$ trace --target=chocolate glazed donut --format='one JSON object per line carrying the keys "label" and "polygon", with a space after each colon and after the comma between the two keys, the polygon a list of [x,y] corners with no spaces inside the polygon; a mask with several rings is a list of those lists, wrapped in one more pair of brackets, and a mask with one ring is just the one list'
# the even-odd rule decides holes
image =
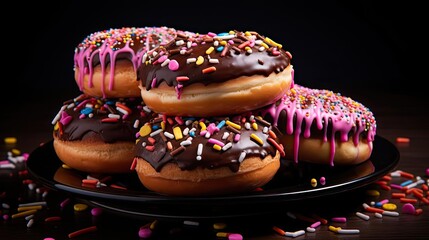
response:
{"label": "chocolate glazed donut", "polygon": [[290,61],[292,57],[288,51],[283,50],[282,45],[255,32],[229,31],[231,32],[216,34],[212,33],[204,34],[184,34],[178,33],[175,39],[164,45],[149,51],[143,55],[142,63],[138,69],[138,77],[141,82],[141,95],[147,105],[156,112],[174,116],[199,116],[206,117],[239,114],[265,106],[274,102],[282,97],[293,83],[293,69]]}

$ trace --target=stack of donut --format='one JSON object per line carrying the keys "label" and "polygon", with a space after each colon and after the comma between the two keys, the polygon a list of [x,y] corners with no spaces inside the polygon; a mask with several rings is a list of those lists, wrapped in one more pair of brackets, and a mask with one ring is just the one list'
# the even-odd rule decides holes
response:
{"label": "stack of donut", "polygon": [[143,61],[138,70],[142,98],[147,106],[157,114],[140,129],[136,145],[135,169],[143,185],[153,191],[167,195],[194,196],[228,194],[251,191],[263,186],[273,178],[280,166],[280,157],[286,153],[270,123],[251,111],[274,103],[282,98],[293,84],[293,69],[291,63],[291,54],[274,41],[255,32],[230,31],[218,34],[179,34],[167,44],[149,51],[143,55]]}
{"label": "stack of donut", "polygon": [[136,77],[136,70],[140,63],[143,55],[148,51],[173,39],[176,33],[175,29],[164,27],[147,27],[141,28],[125,27],[95,32],[87,36],[75,49],[74,62],[75,80],[82,94],[75,98],[65,102],[52,122],[54,126],[53,134],[55,151],[61,161],[72,168],[90,173],[121,173],[130,172],[130,166],[134,157],[134,149],[136,134],[150,116],[151,111],[143,105]]}

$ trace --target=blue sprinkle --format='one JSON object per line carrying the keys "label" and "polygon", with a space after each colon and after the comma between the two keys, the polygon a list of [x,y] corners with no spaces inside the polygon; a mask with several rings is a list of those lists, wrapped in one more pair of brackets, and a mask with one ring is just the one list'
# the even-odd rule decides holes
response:
{"label": "blue sprinkle", "polygon": [[87,115],[93,112],[93,109],[88,107],[85,108],[80,111],[81,114],[83,114]]}
{"label": "blue sprinkle", "polygon": [[220,46],[216,48],[216,50],[217,52],[221,52],[224,48],[224,46]]}
{"label": "blue sprinkle", "polygon": [[193,132],[189,132],[189,134],[191,137],[195,137],[195,131],[191,131]]}
{"label": "blue sprinkle", "polygon": [[217,34],[217,36],[226,36],[230,35],[230,34],[226,32],[222,32],[222,33]]}
{"label": "blue sprinkle", "polygon": [[224,120],[221,121],[221,123],[220,121],[216,127],[218,129],[220,129],[225,125],[226,121]]}
{"label": "blue sprinkle", "polygon": [[154,125],[153,127],[152,125],[152,130],[157,130],[161,127],[158,125]]}

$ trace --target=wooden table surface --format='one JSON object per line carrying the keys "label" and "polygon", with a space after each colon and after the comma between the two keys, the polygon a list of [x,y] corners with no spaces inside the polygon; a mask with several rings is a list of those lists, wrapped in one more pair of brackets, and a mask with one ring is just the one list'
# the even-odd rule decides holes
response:
{"label": "wooden table surface", "polygon": [[[157,220],[151,239],[227,239],[215,236],[218,230],[213,230],[213,224],[223,220],[202,220],[198,226],[184,225],[182,220],[144,219],[123,215],[108,211],[97,217],[92,217],[89,209],[82,212],[75,212],[72,207],[74,203],[80,203],[81,199],[60,191],[50,190],[44,195],[45,187],[35,180],[32,191],[25,180],[33,179],[31,175],[27,175],[22,171],[20,176],[17,170],[25,170],[25,163],[21,169],[9,170],[0,168],[0,239],[14,239],[39,240],[52,238],[57,240],[69,239],[68,234],[76,230],[91,226],[97,226],[97,231],[76,237],[76,239],[139,239],[138,233],[141,226]],[[280,206],[274,217],[267,216],[232,219],[225,219],[226,227],[223,232],[238,233],[245,239],[292,239],[292,237],[281,236],[271,228],[275,226],[289,232],[305,229],[312,223],[301,219],[292,219],[288,213],[309,216],[313,213],[326,218],[328,223],[317,227],[314,233],[309,232],[293,239],[429,239],[429,205],[420,202],[413,205],[418,209],[422,209],[422,213],[418,215],[407,214],[402,212],[403,203],[391,197],[393,192],[402,192],[398,190],[383,190],[378,184],[372,183],[361,188],[320,199],[316,198],[291,205]],[[378,126],[377,134],[395,145],[401,154],[399,162],[395,169],[414,174],[413,181],[418,175],[426,181],[428,177],[426,172],[429,166],[429,117],[424,111],[427,107],[418,96],[391,93],[371,92],[354,90],[343,93],[368,106],[375,114]],[[0,121],[1,159],[7,159],[7,152],[14,148],[29,153],[41,143],[51,140],[51,127],[50,122],[61,104],[60,100],[25,102],[25,110],[14,105],[5,107],[3,113],[7,113]],[[363,210],[362,204],[380,201],[386,199],[396,204],[399,217],[384,216],[379,218]],[[34,201],[47,201],[48,206],[36,212],[32,226],[27,226],[28,221],[23,218],[11,218],[17,211],[18,204]],[[360,234],[339,234],[327,229],[330,225],[347,229],[358,229]],[[16,137],[18,141],[13,145],[4,144],[3,139],[10,136]],[[335,216],[346,217],[347,223],[332,222],[330,218]],[[356,211],[360,211],[370,216],[368,222],[355,215]],[[410,138],[410,143],[396,143],[397,136]],[[61,209],[58,205],[67,198],[71,198],[68,207]],[[377,197],[366,195],[367,190],[376,190],[381,194]],[[60,216],[61,220],[47,222],[45,219],[51,216]],[[392,183],[405,181],[405,178],[392,178]],[[410,193],[409,198],[415,198]],[[36,109],[45,109],[37,112]],[[424,195],[428,195],[427,190]]]}

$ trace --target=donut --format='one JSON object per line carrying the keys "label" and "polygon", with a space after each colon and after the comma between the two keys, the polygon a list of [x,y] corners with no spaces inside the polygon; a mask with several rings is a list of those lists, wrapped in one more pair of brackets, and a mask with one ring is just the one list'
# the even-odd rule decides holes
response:
{"label": "donut", "polygon": [[293,83],[293,67],[291,63],[291,54],[283,49],[281,44],[275,42],[269,38],[252,31],[243,32],[239,31],[231,31],[226,33],[188,34],[182,34],[178,33],[174,39],[168,43],[146,52],[143,56],[142,63],[138,69],[137,76],[141,83],[141,95],[144,101],[153,111],[172,116],[198,116],[202,117],[223,116],[244,113],[270,104],[281,98]]}
{"label": "donut", "polygon": [[82,94],[77,97],[65,102],[52,121],[53,126],[53,144],[55,152],[60,160],[71,168],[90,173],[121,173],[130,172],[130,166],[133,161],[136,136],[140,128],[151,114],[150,110],[143,106],[141,98],[127,98],[109,99],[99,98]]}
{"label": "donut", "polygon": [[286,154],[285,159],[292,160],[296,163],[303,161],[317,164],[342,165],[355,165],[363,162],[370,158],[373,147],[373,143],[376,133],[377,125],[374,115],[370,109],[359,102],[348,97],[327,89],[314,89],[296,84],[283,97],[281,100],[262,109],[256,112],[271,122],[279,132],[279,136],[280,142],[284,147]]}
{"label": "donut", "polygon": [[271,129],[271,124],[259,117],[250,114],[227,117],[198,118],[192,117],[167,117],[161,113],[147,122],[140,129],[136,144],[136,153],[133,165],[142,184],[148,189],[163,195],[176,196],[204,196],[230,194],[251,191],[263,186],[273,178],[280,166],[280,158],[284,153],[283,147],[279,144],[277,136]]}
{"label": "donut", "polygon": [[132,97],[140,97],[139,81],[137,81],[136,70],[141,61],[142,55],[148,50],[156,47],[173,39],[176,33],[176,29],[165,27],[144,27],[140,28],[134,27],[125,27],[121,28],[113,28],[92,33],[85,38],[78,45],[75,49],[74,60],[74,70],[75,80],[79,87],[80,91],[91,96],[107,98]]}

